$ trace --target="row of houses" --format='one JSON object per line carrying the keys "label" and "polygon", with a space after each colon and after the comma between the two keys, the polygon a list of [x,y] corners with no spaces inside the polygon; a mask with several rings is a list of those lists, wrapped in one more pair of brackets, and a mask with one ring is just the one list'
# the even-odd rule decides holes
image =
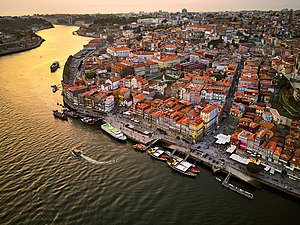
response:
{"label": "row of houses", "polygon": [[200,140],[207,131],[218,124],[219,113],[217,105],[206,104],[202,106],[197,106],[188,101],[172,97],[164,100],[162,99],[154,99],[144,94],[139,95],[134,97],[133,104],[130,109],[131,115],[143,121],[149,126],[154,127],[182,138],[188,141],[196,142]]}

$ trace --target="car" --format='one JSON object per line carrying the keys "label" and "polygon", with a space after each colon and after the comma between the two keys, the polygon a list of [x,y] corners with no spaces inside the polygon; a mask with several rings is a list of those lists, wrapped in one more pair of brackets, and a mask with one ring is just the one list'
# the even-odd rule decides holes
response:
{"label": "car", "polygon": [[134,120],[134,122],[139,123],[139,121],[138,120]]}

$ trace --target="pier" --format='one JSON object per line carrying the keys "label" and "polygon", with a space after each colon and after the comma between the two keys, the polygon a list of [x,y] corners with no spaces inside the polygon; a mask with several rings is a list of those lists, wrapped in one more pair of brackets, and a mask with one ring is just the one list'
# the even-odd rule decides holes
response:
{"label": "pier", "polygon": [[230,189],[231,190],[240,194],[250,199],[253,199],[254,198],[253,194],[246,191],[233,185],[229,183],[229,180],[232,174],[229,170],[229,173],[228,174],[222,183],[222,187],[223,186]]}

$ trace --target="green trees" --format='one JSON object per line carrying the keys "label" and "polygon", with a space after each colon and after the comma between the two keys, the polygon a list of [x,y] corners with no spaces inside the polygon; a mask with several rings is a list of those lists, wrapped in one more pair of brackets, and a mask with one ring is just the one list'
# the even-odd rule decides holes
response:
{"label": "green trees", "polygon": [[259,173],[261,169],[262,168],[258,165],[252,162],[249,162],[246,167],[249,172],[254,173]]}
{"label": "green trees", "polygon": [[142,35],[138,35],[136,38],[137,41],[141,41],[143,39]]}
{"label": "green trees", "polygon": [[68,83],[70,78],[70,65],[72,61],[73,57],[74,56],[70,55],[67,60],[64,67],[63,74],[63,81],[64,83]]}
{"label": "green trees", "polygon": [[111,45],[114,41],[114,37],[112,35],[108,35],[107,38],[107,40]]}
{"label": "green trees", "polygon": [[85,73],[85,77],[89,79],[92,79],[96,77],[97,75],[95,71],[86,71]]}

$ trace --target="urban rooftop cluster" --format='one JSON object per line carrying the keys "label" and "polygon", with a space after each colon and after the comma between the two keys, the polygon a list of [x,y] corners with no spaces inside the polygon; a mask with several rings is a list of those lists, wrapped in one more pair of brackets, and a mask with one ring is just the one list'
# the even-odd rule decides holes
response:
{"label": "urban rooftop cluster", "polygon": [[[128,110],[131,116],[140,120],[144,125],[164,131],[168,134],[191,143],[198,143],[204,136],[213,134],[225,118],[230,116],[235,131],[231,134],[231,144],[236,146],[239,153],[251,158],[254,162],[267,161],[273,164],[275,168],[282,166],[291,170],[300,170],[300,136],[299,107],[293,103],[300,101],[299,47],[300,43],[300,14],[289,10],[262,12],[258,11],[191,14],[185,9],[174,15],[159,13],[154,17],[141,18],[134,22],[115,28],[99,29],[90,34],[85,21],[76,21],[81,25],[80,34],[96,37],[83,47],[82,51],[71,60],[81,60],[81,63],[73,74],[76,78],[71,82],[64,80],[63,85],[63,97],[75,106],[93,110],[105,114],[124,109]],[[230,109],[225,108],[230,101]]]}

